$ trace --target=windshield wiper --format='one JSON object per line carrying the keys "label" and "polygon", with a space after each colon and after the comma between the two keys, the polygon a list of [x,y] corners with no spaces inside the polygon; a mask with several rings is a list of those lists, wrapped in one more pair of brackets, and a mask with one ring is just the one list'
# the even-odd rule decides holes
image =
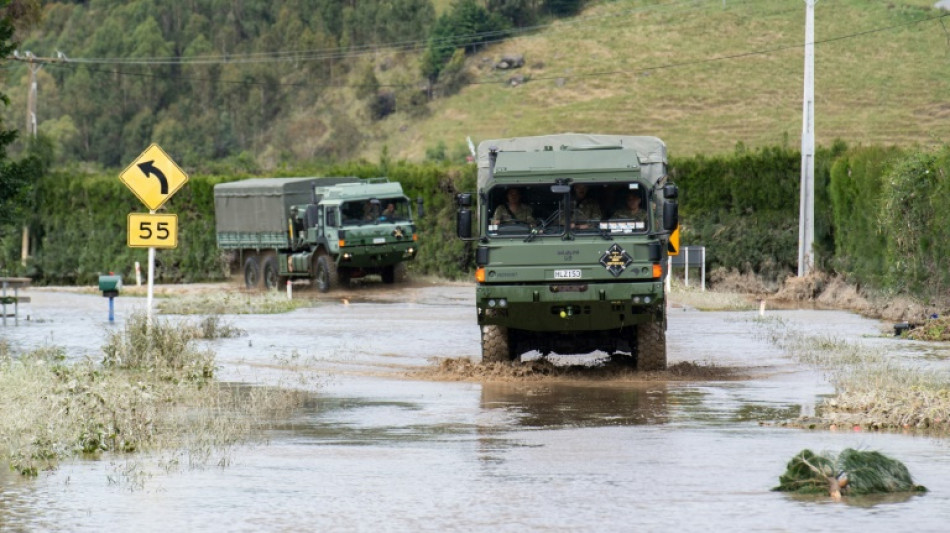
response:
{"label": "windshield wiper", "polygon": [[533,240],[537,235],[544,232],[547,228],[556,218],[560,216],[561,212],[560,207],[553,212],[544,220],[540,223],[539,228],[532,229],[530,235],[522,242],[529,242]]}

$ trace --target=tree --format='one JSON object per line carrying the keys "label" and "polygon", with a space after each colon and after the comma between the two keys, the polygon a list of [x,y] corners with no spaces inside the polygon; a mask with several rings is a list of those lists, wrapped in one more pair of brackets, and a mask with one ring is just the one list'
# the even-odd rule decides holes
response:
{"label": "tree", "polygon": [[483,44],[504,38],[509,23],[500,15],[491,13],[475,0],[459,0],[453,4],[450,11],[439,17],[430,33],[427,48],[423,56],[421,68],[423,74],[432,84],[436,81],[457,48],[463,48],[467,54],[475,53]]}
{"label": "tree", "polygon": [[[9,160],[7,149],[17,136],[17,130],[7,129],[0,122],[0,225],[4,225],[17,221],[23,213],[32,180],[39,169],[36,156],[30,155],[19,161]],[[15,28],[15,16],[21,13],[22,2],[12,3],[8,0],[0,0],[0,58],[8,57],[16,47],[13,39]],[[5,106],[9,103],[8,97],[0,93],[0,103]]]}

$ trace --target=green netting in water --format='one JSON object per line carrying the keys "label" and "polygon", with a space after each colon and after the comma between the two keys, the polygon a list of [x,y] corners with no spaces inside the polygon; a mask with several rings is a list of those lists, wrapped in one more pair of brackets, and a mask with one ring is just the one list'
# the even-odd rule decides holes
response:
{"label": "green netting in water", "polygon": [[772,490],[808,494],[835,493],[840,489],[840,494],[853,495],[880,493],[911,492],[926,492],[926,487],[914,484],[911,476],[905,465],[878,452],[864,452],[848,448],[836,456],[829,454],[818,455],[806,448],[790,460],[784,474],[779,477],[780,484]]}

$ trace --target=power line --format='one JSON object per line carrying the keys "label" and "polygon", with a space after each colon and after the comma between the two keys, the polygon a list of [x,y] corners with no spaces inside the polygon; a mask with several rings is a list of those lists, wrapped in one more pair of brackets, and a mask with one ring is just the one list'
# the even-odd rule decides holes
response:
{"label": "power line", "polygon": [[69,62],[93,64],[141,64],[150,65],[173,64],[197,64],[201,65],[314,61],[349,58],[373,54],[380,49],[393,49],[407,51],[422,49],[430,44],[463,47],[501,42],[514,36],[518,36],[557,26],[584,27],[605,19],[614,19],[621,16],[642,13],[667,11],[676,12],[707,10],[709,8],[687,8],[701,3],[718,5],[718,1],[684,0],[676,2],[650,5],[595,15],[562,19],[555,22],[518,28],[447,36],[440,39],[428,39],[397,41],[361,45],[344,48],[336,47],[317,49],[206,55],[186,57],[176,56],[164,56],[129,58],[125,57],[82,57],[70,58]]}
{"label": "power line", "polygon": [[[356,85],[343,83],[297,82],[281,82],[259,81],[251,79],[234,80],[218,79],[180,74],[137,72],[95,67],[96,64],[133,65],[176,65],[189,66],[188,62],[145,61],[141,63],[103,62],[67,58],[62,56],[55,58],[33,57],[32,62],[44,64],[59,68],[75,68],[81,66],[92,72],[123,76],[146,78],[155,78],[213,82],[234,85],[260,85],[293,87],[314,86],[335,87]],[[773,54],[788,50],[803,48],[806,43],[795,43],[775,47],[691,60],[644,66],[633,69],[598,71],[568,75],[533,76],[531,81],[585,79],[634,74],[678,68]],[[903,27],[920,24],[949,17],[950,13],[944,13],[940,15],[818,40],[812,44],[826,44],[888,31]],[[464,85],[483,85],[500,83],[497,78],[467,81]],[[378,87],[395,88],[416,87],[416,82],[406,84],[379,84]],[[27,62],[32,61],[23,57],[14,56],[6,58],[14,61]],[[680,2],[672,5],[684,5],[695,2]],[[336,59],[330,55],[319,59]],[[239,61],[223,61],[224,65]],[[482,44],[504,41],[499,39]],[[283,57],[282,61],[288,61],[293,59]],[[296,60],[307,60],[298,56]],[[276,53],[293,53],[291,52],[272,52]],[[317,59],[316,55],[308,59]]]}

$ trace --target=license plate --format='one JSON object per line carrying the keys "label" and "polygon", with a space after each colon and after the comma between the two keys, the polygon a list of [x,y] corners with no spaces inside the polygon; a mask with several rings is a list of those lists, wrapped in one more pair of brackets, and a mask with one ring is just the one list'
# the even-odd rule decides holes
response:
{"label": "license plate", "polygon": [[582,271],[578,269],[567,269],[563,270],[554,270],[554,279],[580,279],[582,276]]}
{"label": "license plate", "polygon": [[382,244],[386,242],[386,241],[385,237],[377,237],[373,239],[373,243],[376,244]]}

